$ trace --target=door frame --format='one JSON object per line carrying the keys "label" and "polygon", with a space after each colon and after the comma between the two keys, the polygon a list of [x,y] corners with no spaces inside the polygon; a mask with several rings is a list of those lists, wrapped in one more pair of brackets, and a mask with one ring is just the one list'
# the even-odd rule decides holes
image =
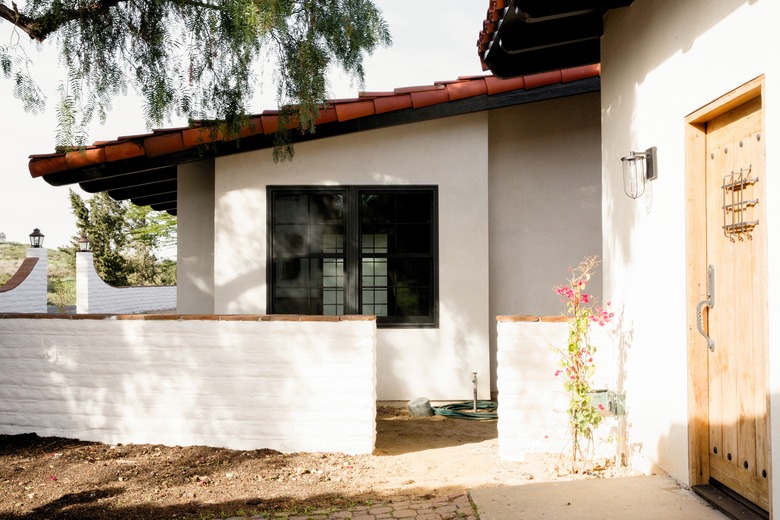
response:
{"label": "door frame", "polygon": [[[709,484],[710,475],[709,468],[709,409],[708,380],[700,375],[708,373],[709,355],[705,340],[698,332],[696,326],[696,304],[706,297],[707,263],[706,253],[707,249],[704,178],[706,169],[706,126],[708,122],[736,107],[756,97],[762,97],[762,105],[765,109],[764,80],[763,75],[748,82],[690,114],[685,119],[686,249],[686,311],[688,363],[688,417],[690,486]],[[770,506],[772,503],[772,469],[769,476]]]}

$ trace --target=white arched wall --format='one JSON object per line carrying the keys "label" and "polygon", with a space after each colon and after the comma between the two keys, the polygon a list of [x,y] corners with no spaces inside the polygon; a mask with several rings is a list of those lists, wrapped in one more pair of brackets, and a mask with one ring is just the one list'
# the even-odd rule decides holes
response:
{"label": "white arched wall", "polygon": [[[613,299],[619,318],[619,377],[623,377],[629,410],[627,440],[629,446],[682,481],[688,483],[688,399],[686,298],[685,201],[685,116],[760,75],[765,75],[765,116],[767,137],[767,172],[776,171],[778,142],[777,133],[780,63],[772,54],[780,45],[776,22],[780,17],[780,4],[774,0],[687,0],[636,0],[631,7],[609,11],[602,40],[602,97],[603,225],[605,269],[604,293]],[[644,196],[634,201],[623,194],[620,157],[632,150],[642,150],[655,145],[658,151],[658,179],[650,184]],[[770,320],[770,368],[773,445],[780,446],[779,402],[780,375],[777,321]],[[766,175],[769,243],[776,243],[780,184],[776,176]],[[769,295],[780,289],[777,253],[769,246]],[[769,317],[780,313],[777,299],[770,298]],[[780,468],[780,459],[775,448],[772,467]],[[774,479],[775,497],[780,479]]]}

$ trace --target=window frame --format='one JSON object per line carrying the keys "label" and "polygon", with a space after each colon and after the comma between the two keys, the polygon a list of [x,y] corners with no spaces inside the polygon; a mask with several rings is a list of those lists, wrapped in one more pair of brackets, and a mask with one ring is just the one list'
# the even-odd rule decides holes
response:
{"label": "window frame", "polygon": [[[439,328],[439,247],[438,242],[439,230],[438,185],[337,185],[333,186],[313,185],[275,185],[266,187],[267,198],[266,225],[267,241],[266,256],[267,310],[268,314],[275,314],[274,303],[274,198],[277,193],[305,195],[343,193],[344,199],[344,314],[362,314],[362,278],[361,223],[360,212],[362,195],[368,193],[395,194],[405,194],[415,192],[423,192],[430,193],[431,199],[431,248],[429,256],[431,260],[431,295],[432,301],[429,307],[431,315],[427,317],[377,316],[377,327],[382,328]],[[388,254],[388,260],[392,257],[401,258],[426,257],[426,254]]]}

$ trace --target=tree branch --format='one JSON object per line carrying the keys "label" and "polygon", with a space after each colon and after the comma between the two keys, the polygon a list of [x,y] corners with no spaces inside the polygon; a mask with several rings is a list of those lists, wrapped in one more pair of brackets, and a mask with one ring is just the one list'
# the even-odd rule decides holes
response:
{"label": "tree branch", "polygon": [[128,0],[98,0],[79,9],[70,9],[54,11],[50,10],[37,17],[30,17],[19,12],[18,8],[12,3],[13,9],[4,4],[0,4],[0,18],[11,23],[23,31],[32,39],[42,42],[51,34],[70,21],[106,13],[110,8]]}

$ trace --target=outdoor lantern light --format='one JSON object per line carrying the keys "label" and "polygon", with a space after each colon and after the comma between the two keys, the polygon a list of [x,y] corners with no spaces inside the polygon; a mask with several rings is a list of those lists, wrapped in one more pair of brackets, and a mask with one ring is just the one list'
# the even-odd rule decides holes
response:
{"label": "outdoor lantern light", "polygon": [[43,244],[44,234],[42,234],[38,228],[34,228],[33,232],[29,236],[31,248],[41,248]]}
{"label": "outdoor lantern light", "polygon": [[85,234],[82,234],[78,242],[79,253],[80,252],[89,252],[90,250],[89,246],[90,246],[89,240]]}
{"label": "outdoor lantern light", "polygon": [[621,158],[623,170],[624,192],[631,198],[636,199],[644,193],[646,181],[657,179],[656,160],[656,147],[652,147],[643,152],[632,152],[627,156]]}

